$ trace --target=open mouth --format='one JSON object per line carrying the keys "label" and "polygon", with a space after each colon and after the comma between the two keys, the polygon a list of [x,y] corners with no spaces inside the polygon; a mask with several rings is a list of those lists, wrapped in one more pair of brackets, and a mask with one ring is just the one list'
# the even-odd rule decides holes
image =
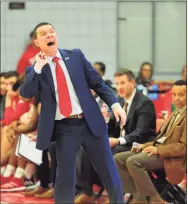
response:
{"label": "open mouth", "polygon": [[48,42],[47,45],[47,46],[51,47],[49,46],[52,46],[56,44],[53,42]]}

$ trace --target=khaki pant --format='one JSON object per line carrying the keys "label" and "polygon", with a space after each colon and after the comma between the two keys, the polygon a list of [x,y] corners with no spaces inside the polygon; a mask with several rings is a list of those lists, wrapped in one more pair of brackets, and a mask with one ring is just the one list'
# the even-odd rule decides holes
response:
{"label": "khaki pant", "polygon": [[143,196],[154,196],[158,193],[157,192],[152,182],[148,173],[148,171],[153,170],[160,169],[164,168],[162,160],[161,161],[158,155],[147,156],[149,155],[146,153],[136,153],[129,151],[130,152],[125,152],[117,154],[114,156],[115,160],[120,176],[122,182],[124,193],[136,193]]}

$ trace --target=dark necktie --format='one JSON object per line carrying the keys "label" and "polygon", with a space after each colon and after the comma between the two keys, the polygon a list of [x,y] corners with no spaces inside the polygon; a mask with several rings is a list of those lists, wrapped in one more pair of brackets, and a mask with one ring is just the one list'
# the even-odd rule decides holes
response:
{"label": "dark necktie", "polygon": [[65,76],[62,68],[59,63],[59,59],[58,57],[54,57],[53,60],[56,64],[56,74],[57,86],[57,90],[59,98],[59,106],[61,114],[63,114],[66,118],[69,117],[72,112],[72,106],[69,93],[67,84]]}
{"label": "dark necktie", "polygon": [[127,114],[128,102],[127,104],[126,100],[123,108],[125,111],[127,116]]}
{"label": "dark necktie", "polygon": [[[121,127],[120,130],[120,136],[124,136],[125,134],[125,132],[124,127]],[[125,110],[126,116],[127,114],[128,103],[125,101],[123,108]]]}

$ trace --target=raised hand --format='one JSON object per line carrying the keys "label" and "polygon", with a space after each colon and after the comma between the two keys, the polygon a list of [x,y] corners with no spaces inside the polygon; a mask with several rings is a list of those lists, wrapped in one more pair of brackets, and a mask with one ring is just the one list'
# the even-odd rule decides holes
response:
{"label": "raised hand", "polygon": [[123,108],[119,105],[120,106],[116,106],[113,108],[113,112],[117,122],[119,122],[120,119],[120,128],[121,128],[125,125],[127,117],[125,112]]}
{"label": "raised hand", "polygon": [[34,65],[35,67],[35,69],[38,69],[36,70],[41,71],[44,65],[48,63],[48,61],[46,55],[41,51],[38,53],[37,54],[35,57],[36,64]]}

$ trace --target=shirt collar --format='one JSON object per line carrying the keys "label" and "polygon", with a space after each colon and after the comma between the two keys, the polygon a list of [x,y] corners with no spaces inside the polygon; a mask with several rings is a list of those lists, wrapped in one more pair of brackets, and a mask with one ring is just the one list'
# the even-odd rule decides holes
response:
{"label": "shirt collar", "polygon": [[[61,60],[62,58],[62,57],[59,51],[60,50],[57,50],[56,57],[60,58]],[[51,63],[53,58],[55,57],[47,57],[48,63]]]}
{"label": "shirt collar", "polygon": [[131,105],[134,97],[136,93],[136,89],[135,88],[132,95],[128,100],[124,99],[126,103],[127,101],[128,105]]}

